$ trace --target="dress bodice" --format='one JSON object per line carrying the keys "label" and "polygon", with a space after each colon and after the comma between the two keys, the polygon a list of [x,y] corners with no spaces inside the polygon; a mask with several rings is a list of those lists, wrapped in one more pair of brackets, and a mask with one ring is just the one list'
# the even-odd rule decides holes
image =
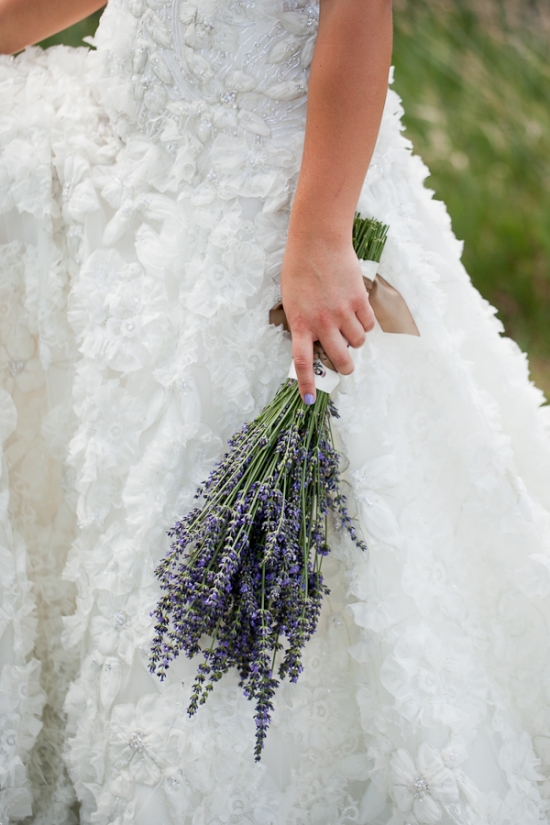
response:
{"label": "dress bodice", "polygon": [[[131,78],[136,120],[141,130],[154,134],[167,119],[195,135],[205,144],[217,133],[242,136],[243,131],[257,139],[282,137],[296,130],[298,118],[303,121],[308,68],[312,57],[319,10],[314,0],[146,0],[115,0],[110,5],[100,29],[98,42],[113,41],[116,45],[117,59],[114,70]],[[126,53],[121,52],[121,42],[126,39]],[[121,26],[127,31],[124,39],[120,35]]]}

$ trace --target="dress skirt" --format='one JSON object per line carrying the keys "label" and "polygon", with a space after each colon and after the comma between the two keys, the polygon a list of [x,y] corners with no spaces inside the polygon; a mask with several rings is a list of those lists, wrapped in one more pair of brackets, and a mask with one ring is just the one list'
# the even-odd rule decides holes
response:
{"label": "dress skirt", "polygon": [[326,571],[329,588],[318,631],[307,646],[300,681],[280,685],[263,760],[255,764],[253,710],[233,676],[224,677],[193,719],[185,711],[197,662],[178,659],[164,684],[147,671],[153,609],[160,594],[153,569],[170,545],[166,530],[192,506],[195,489],[223,454],[227,437],[262,410],[287,375],[292,350],[287,334],[269,324],[268,311],[276,302],[290,205],[300,166],[308,66],[317,18],[314,3],[211,1],[198,9],[189,2],[121,0],[108,4],[92,52],[61,47],[0,59],[0,431],[3,446],[0,485],[0,821],[60,825],[230,825],[532,825],[550,822],[550,422],[542,394],[529,380],[527,361],[468,279],[446,210],[423,185],[427,171],[402,133],[400,101],[390,86],[378,142],[357,209],[391,226],[379,272],[404,296],[420,331],[420,338],[372,330],[334,398],[341,416],[335,425],[346,495],[369,552],[360,552],[334,522]]}

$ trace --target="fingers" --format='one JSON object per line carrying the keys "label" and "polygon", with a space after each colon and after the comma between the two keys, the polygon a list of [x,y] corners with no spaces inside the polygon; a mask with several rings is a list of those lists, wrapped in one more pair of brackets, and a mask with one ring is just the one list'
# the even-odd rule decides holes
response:
{"label": "fingers", "polygon": [[374,314],[367,297],[360,301],[356,310],[347,313],[339,328],[329,316],[320,324],[322,331],[315,337],[312,330],[306,328],[299,333],[293,328],[293,355],[300,395],[306,404],[313,404],[316,396],[313,367],[313,340],[319,340],[329,358],[338,372],[344,375],[350,375],[355,367],[348,347],[359,348],[365,343],[366,335],[374,326]]}
{"label": "fingers", "polygon": [[362,301],[360,305],[356,310],[356,316],[359,322],[362,326],[365,332],[369,332],[375,327],[375,316],[367,296],[365,295],[364,301]]}
{"label": "fingers", "polygon": [[293,335],[292,341],[294,364],[298,380],[300,394],[305,403],[309,405],[314,403],[316,395],[316,390],[314,381],[313,364],[313,341],[309,335],[297,333]]}
{"label": "fingers", "polygon": [[342,335],[352,348],[358,349],[365,343],[366,337],[365,330],[356,315],[350,315],[342,325],[340,329]]}
{"label": "fingers", "polygon": [[348,346],[358,349],[365,343],[366,333],[374,327],[374,314],[367,299],[365,300],[356,312],[348,314],[341,323],[340,327],[334,327],[326,329],[325,333],[319,336],[322,346],[340,374],[349,375],[354,371],[354,364]]}
{"label": "fingers", "polygon": [[352,373],[354,368],[354,364],[349,350],[347,341],[336,327],[320,337],[320,342],[329,358],[336,368],[338,372],[344,375],[348,375]]}

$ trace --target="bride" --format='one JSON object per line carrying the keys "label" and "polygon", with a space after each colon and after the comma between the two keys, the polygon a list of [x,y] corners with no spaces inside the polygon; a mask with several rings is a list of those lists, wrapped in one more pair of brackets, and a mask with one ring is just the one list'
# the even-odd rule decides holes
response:
{"label": "bride", "polygon": [[[423,186],[426,170],[401,133],[399,99],[387,86],[391,46],[391,9],[388,0],[290,0],[110,0],[90,52],[61,47],[0,58],[0,435],[3,445],[0,503],[0,821],[6,823],[134,825],[436,825],[531,825],[550,822],[550,449],[541,394],[529,381],[526,361],[467,278],[446,212]],[[305,403],[315,400],[311,350],[318,339],[342,375],[337,436],[347,460],[344,482],[370,552],[362,555],[334,525],[327,577],[331,590],[298,683],[281,686],[262,763],[253,762],[253,709],[231,677],[224,678],[193,719],[185,714],[196,662],[178,661],[162,684],[147,671],[153,608],[159,595],[153,569],[169,545],[164,531],[192,506],[194,491],[223,452],[226,439],[270,400],[287,373],[292,350]],[[379,273],[405,297],[421,337],[384,333],[374,321],[350,238],[355,209],[391,225]],[[0,52],[13,53],[99,8],[98,0],[0,0]],[[267,317],[281,294],[293,334],[292,343]]]}

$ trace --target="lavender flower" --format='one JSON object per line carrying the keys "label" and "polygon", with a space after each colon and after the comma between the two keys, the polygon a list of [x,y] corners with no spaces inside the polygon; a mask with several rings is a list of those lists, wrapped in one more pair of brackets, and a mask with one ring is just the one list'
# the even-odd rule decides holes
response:
{"label": "lavender flower", "polygon": [[164,592],[154,613],[156,624],[149,669],[163,680],[170,664],[182,651],[190,658],[202,652],[188,710],[190,716],[205,702],[215,683],[232,668],[237,668],[244,694],[255,702],[256,760],[260,758],[273,707],[273,697],[282,677],[296,682],[302,669],[302,650],[316,628],[324,593],[329,593],[322,576],[322,559],[328,554],[327,517],[331,509],[359,547],[363,548],[345,508],[345,498],[339,491],[339,456],[333,445],[329,418],[338,414],[327,393],[318,392],[315,405],[308,407],[302,403],[295,380],[286,382],[257,419],[244,427],[229,441],[229,450],[195,495],[203,501],[168,532],[173,540],[170,552],[155,571]]}

